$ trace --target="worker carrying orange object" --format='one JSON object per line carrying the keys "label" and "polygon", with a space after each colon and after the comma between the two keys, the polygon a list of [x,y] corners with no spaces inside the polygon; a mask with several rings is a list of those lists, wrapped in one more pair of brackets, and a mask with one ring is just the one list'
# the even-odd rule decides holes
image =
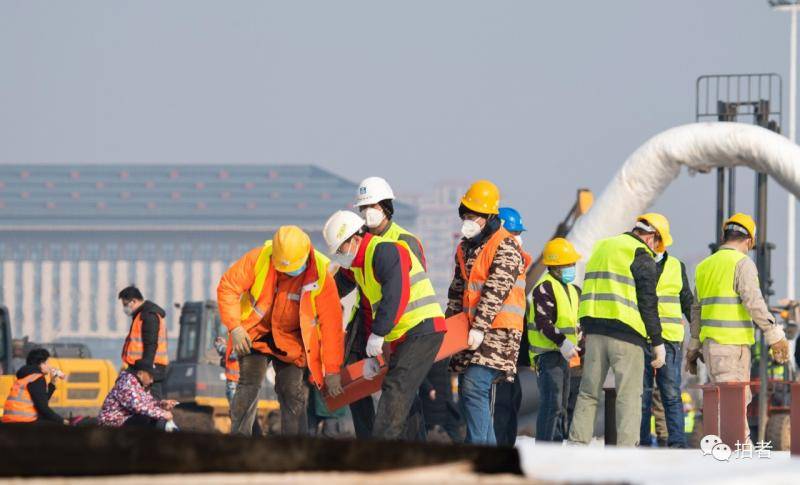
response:
{"label": "worker carrying orange object", "polygon": [[308,385],[303,381],[307,367],[310,381],[319,388],[325,387],[332,395],[341,392],[340,373],[343,356],[342,310],[335,283],[328,271],[329,259],[312,247],[309,236],[296,226],[282,226],[263,246],[251,250],[229,268],[222,277],[217,290],[221,321],[229,330],[233,349],[239,357],[239,383],[231,405],[232,433],[250,435],[256,412],[255,402],[268,365],[272,363],[275,373],[275,388],[281,409],[281,433],[287,435],[307,434]]}

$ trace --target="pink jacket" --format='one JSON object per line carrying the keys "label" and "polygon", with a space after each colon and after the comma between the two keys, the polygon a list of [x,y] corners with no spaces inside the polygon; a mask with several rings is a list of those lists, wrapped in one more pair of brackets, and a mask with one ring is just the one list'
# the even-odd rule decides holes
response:
{"label": "pink jacket", "polygon": [[122,426],[127,419],[134,415],[143,415],[158,419],[166,419],[167,411],[161,408],[160,402],[153,398],[133,373],[124,370],[119,376],[114,386],[105,399],[99,417],[100,424],[105,426],[118,427]]}

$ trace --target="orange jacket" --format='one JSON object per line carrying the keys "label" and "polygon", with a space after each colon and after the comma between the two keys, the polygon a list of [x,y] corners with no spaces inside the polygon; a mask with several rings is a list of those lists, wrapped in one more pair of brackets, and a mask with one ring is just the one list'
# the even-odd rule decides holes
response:
{"label": "orange jacket", "polygon": [[[341,305],[334,279],[328,272],[328,258],[311,248],[306,270],[301,277],[300,294],[286,294],[286,298],[297,301],[299,315],[283,318],[272,311],[276,304],[276,293],[279,289],[277,272],[271,262],[271,241],[267,241],[263,247],[252,249],[228,269],[220,280],[217,291],[218,304],[222,323],[230,330],[241,325],[253,341],[253,350],[272,355],[284,362],[292,363],[300,367],[309,367],[311,381],[318,386],[322,386],[322,379],[325,374],[339,373],[342,364],[344,343]],[[264,280],[258,281],[257,274],[259,261],[265,262],[261,272]],[[299,333],[296,327],[299,318]],[[258,295],[257,299],[253,296],[254,292]]]}
{"label": "orange jacket", "polygon": [[[471,325],[475,315],[478,304],[481,298],[483,287],[487,279],[498,248],[504,239],[513,237],[507,230],[501,227],[489,239],[477,255],[469,274],[467,275],[463,249],[461,243],[457,248],[457,257],[461,273],[466,285],[463,294],[463,311],[467,313]],[[500,311],[492,322],[492,328],[510,328],[522,331],[526,305],[525,287],[526,281],[526,272],[522,271],[519,275],[515,284],[504,301]],[[530,263],[530,256],[522,252],[526,270]]]}
{"label": "orange jacket", "polygon": [[27,423],[36,421],[39,417],[28,389],[28,384],[42,377],[42,373],[34,373],[22,378],[16,379],[6,399],[4,406],[4,414],[2,418],[2,422],[7,423]]}

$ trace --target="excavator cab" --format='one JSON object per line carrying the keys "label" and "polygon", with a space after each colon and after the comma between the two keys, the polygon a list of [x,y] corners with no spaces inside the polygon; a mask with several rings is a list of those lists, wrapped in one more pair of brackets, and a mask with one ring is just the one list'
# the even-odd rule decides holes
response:
{"label": "excavator cab", "polygon": [[[176,423],[183,429],[202,431],[218,430],[226,432],[230,429],[229,408],[226,396],[226,380],[222,357],[215,348],[215,342],[218,337],[227,340],[227,330],[221,323],[216,301],[202,301],[186,302],[179,306],[181,310],[179,322],[180,330],[176,357],[169,363],[165,385],[166,398],[177,400],[180,404],[176,411]],[[278,407],[277,398],[274,392],[274,373],[268,372],[267,382],[263,383],[259,396],[258,408],[260,416]]]}

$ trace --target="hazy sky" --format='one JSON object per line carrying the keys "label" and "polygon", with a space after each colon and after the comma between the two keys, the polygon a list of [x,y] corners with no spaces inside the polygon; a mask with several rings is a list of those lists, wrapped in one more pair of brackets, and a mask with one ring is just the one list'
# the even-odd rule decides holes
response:
{"label": "hazy sky", "polygon": [[[772,11],[762,0],[584,1],[231,1],[119,2],[0,0],[0,163],[73,162],[114,163],[315,163],[357,181],[367,175],[383,175],[401,192],[425,192],[436,180],[488,178],[500,185],[506,203],[520,208],[531,231],[525,245],[537,250],[571,203],[576,187],[587,186],[599,194],[624,159],[647,138],[667,128],[694,120],[694,79],[707,73],[778,72],[788,81],[788,15]],[[656,208],[672,219],[676,244],[673,252],[692,261],[704,255],[713,233],[714,183],[712,176],[682,177],[659,201]],[[773,182],[771,188],[770,239],[778,243],[773,268],[779,296],[785,286],[785,192]],[[752,208],[752,177],[740,173],[740,207]]]}

